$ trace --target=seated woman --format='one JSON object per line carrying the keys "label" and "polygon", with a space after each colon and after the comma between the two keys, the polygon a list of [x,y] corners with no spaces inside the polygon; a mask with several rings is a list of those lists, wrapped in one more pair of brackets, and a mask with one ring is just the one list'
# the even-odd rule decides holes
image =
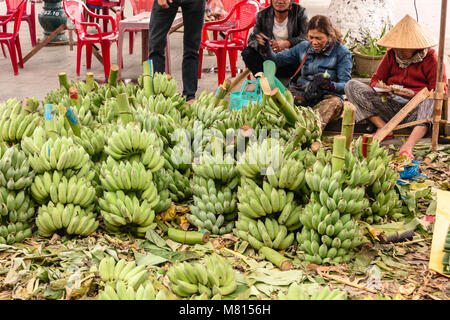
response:
{"label": "seated woman", "polygon": [[[411,17],[407,15],[379,41],[378,45],[390,48],[386,53],[377,70],[373,75],[369,86],[355,80],[348,82],[345,88],[345,92],[349,100],[357,107],[356,122],[367,119],[371,122],[380,130],[412,98],[425,87],[431,90],[436,88],[438,58],[435,51],[431,48],[436,44],[430,35]],[[422,123],[414,127],[409,137],[399,150],[399,155],[407,155],[413,159],[412,151],[415,145],[426,133],[432,123]],[[431,118],[433,113],[434,100],[428,99],[421,103],[407,115],[403,122],[404,123]],[[385,88],[399,88],[388,95],[374,91],[376,87]],[[446,82],[445,71],[442,82]],[[392,133],[384,139],[392,137]]]}
{"label": "seated woman", "polygon": [[[300,5],[292,2],[294,0],[272,0],[271,5],[257,13],[256,21],[253,30],[248,39],[247,46],[241,53],[243,59],[248,69],[255,75],[259,72],[263,72],[263,63],[265,59],[260,53],[258,49],[258,42],[256,38],[256,34],[261,33],[270,39],[270,46],[274,52],[279,52],[292,47],[306,39],[306,30],[308,19],[305,9]],[[290,78],[297,68],[291,66],[286,68],[277,68],[277,72],[276,76],[279,78]]]}
{"label": "seated woman", "polygon": [[[307,35],[308,41],[301,42],[291,49],[278,53],[274,53],[273,50],[268,50],[268,57],[275,62],[277,67],[291,66],[294,64],[300,65],[298,71],[298,77],[290,89],[296,99],[296,104],[300,104],[306,106],[314,106],[318,109],[321,119],[323,130],[330,121],[338,119],[343,108],[343,99],[344,87],[351,78],[352,62],[352,54],[341,42],[342,37],[339,31],[334,28],[329,18],[321,15],[315,15],[309,22],[307,29]],[[260,45],[265,45],[265,40],[262,36],[256,35]]]}

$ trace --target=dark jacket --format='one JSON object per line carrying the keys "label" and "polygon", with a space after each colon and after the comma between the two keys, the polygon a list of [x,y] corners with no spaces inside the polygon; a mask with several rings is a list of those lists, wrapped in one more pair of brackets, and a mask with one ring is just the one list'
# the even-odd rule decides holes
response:
{"label": "dark jacket", "polygon": [[[288,14],[288,22],[287,24],[289,37],[288,38],[292,47],[306,39],[307,32],[308,18],[305,8],[298,4],[292,2],[292,6]],[[274,10],[272,6],[270,6],[258,12],[253,30],[248,39],[247,45],[255,49],[258,49],[258,43],[255,35],[258,33],[262,33],[271,38],[273,37],[274,14]]]}

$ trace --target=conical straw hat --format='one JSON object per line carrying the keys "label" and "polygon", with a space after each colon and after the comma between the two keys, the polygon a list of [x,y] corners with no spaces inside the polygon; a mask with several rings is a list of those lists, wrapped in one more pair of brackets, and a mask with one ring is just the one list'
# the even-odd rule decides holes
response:
{"label": "conical straw hat", "polygon": [[390,48],[409,49],[423,49],[432,47],[437,45],[432,36],[420,25],[411,16],[407,15],[399,22],[380,39],[377,43],[378,45]]}

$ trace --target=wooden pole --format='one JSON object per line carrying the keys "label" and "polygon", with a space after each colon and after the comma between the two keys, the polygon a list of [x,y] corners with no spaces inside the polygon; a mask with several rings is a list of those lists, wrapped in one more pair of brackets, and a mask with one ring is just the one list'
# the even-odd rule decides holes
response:
{"label": "wooden pole", "polygon": [[445,82],[442,82],[443,72],[443,65],[445,42],[446,21],[447,9],[447,0],[442,0],[441,5],[441,11],[440,34],[439,47],[438,58],[437,73],[436,88],[436,92],[434,105],[433,120],[432,143],[432,151],[437,151],[438,140],[439,134],[439,129],[442,111],[443,97],[444,90],[445,86]]}
{"label": "wooden pole", "polygon": [[422,102],[430,97],[430,91],[425,87],[418,93],[398,112],[382,129],[378,131],[374,137],[374,140],[382,141],[406,116]]}

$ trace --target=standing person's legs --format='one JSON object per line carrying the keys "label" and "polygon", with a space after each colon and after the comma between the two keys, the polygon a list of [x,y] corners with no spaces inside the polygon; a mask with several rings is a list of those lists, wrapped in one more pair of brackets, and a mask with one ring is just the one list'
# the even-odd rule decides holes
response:
{"label": "standing person's legs", "polygon": [[184,31],[183,40],[183,55],[182,68],[183,90],[183,96],[185,96],[187,101],[195,99],[195,94],[197,90],[198,82],[199,56],[199,51],[204,20],[205,0],[183,0],[181,4],[183,16]]}
{"label": "standing person's legs", "polygon": [[154,1],[151,14],[149,29],[149,59],[153,60],[154,72],[165,73],[165,49],[167,42],[166,38],[177,12],[179,5],[176,0],[171,3],[168,3],[170,7],[165,9],[160,6],[157,1]]}

